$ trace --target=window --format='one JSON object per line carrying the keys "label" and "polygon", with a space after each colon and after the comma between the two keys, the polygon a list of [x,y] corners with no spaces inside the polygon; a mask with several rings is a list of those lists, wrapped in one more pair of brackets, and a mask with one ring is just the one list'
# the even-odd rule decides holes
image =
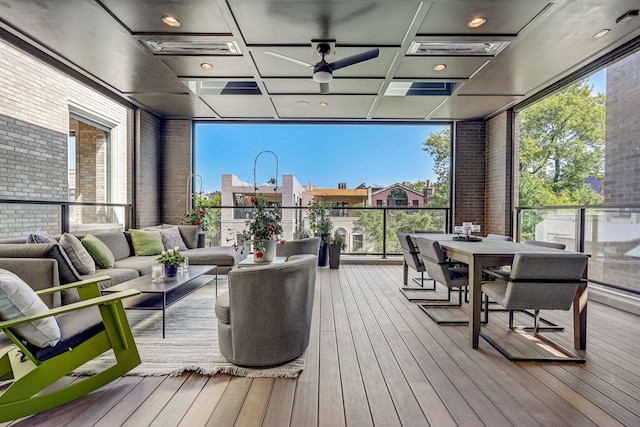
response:
{"label": "window", "polygon": [[376,200],[376,206],[383,206],[383,201],[379,199],[380,200]]}

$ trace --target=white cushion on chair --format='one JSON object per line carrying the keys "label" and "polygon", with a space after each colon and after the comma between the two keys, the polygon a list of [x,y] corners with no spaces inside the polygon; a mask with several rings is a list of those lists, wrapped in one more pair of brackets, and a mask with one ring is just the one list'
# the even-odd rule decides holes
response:
{"label": "white cushion on chair", "polygon": [[[49,310],[45,304],[32,288],[16,275],[4,269],[0,269],[0,320],[12,320],[20,317],[33,315]],[[34,345],[41,347],[50,346],[55,346],[60,339],[61,335],[59,327],[56,321],[53,317],[49,317],[17,326],[12,329],[19,337]]]}

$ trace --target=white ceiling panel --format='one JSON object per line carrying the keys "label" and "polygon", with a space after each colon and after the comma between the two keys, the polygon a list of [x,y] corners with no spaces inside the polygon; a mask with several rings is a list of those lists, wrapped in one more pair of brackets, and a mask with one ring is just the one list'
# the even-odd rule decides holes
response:
{"label": "white ceiling panel", "polygon": [[[307,96],[302,102],[298,96],[280,95],[271,97],[280,118],[303,119],[365,119],[375,99],[375,96],[350,96],[334,95],[330,97],[321,95],[315,96]],[[319,105],[323,102],[329,103],[325,108]]]}
{"label": "white ceiling panel", "polygon": [[223,119],[237,119],[244,118],[248,119],[259,118],[274,118],[274,111],[272,105],[267,97],[251,95],[212,95],[210,96],[202,96],[203,100],[212,107],[215,112]]}
{"label": "white ceiling panel", "polygon": [[[264,79],[265,86],[270,94],[320,94],[319,84],[309,77],[309,78],[292,79],[288,78],[278,79]],[[377,95],[384,79],[334,79],[329,83],[331,94],[362,94]]]}

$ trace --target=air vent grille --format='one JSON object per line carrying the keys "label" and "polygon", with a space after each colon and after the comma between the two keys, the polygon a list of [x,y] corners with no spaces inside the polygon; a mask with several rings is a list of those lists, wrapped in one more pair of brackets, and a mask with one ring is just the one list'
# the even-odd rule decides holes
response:
{"label": "air vent grille", "polygon": [[240,51],[236,42],[232,41],[204,40],[142,40],[145,44],[154,54],[177,55],[240,55]]}
{"label": "air vent grille", "polygon": [[441,56],[495,56],[509,45],[510,41],[413,41],[407,54],[410,55]]}

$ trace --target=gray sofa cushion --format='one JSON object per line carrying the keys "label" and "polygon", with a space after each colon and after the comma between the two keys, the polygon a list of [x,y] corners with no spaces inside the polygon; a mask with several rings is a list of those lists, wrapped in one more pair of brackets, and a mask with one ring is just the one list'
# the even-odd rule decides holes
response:
{"label": "gray sofa cushion", "polygon": [[78,238],[68,233],[64,233],[60,239],[60,245],[66,253],[79,274],[94,274],[96,269],[96,265],[94,260]]}
{"label": "gray sofa cushion", "polygon": [[[183,240],[185,244],[188,249],[193,249],[198,248],[198,242],[200,231],[200,227],[196,225],[177,225]],[[163,224],[162,227],[166,229],[176,227],[176,225],[167,224]]]}
{"label": "gray sofa cushion", "polygon": [[116,261],[121,260],[128,257],[132,255],[130,247],[124,232],[118,230],[116,231],[110,231],[106,232],[94,233],[94,236],[101,240],[105,245],[107,245],[113,254]]}
{"label": "gray sofa cushion", "polygon": [[158,255],[154,255],[150,256],[135,256],[116,261],[115,268],[120,269],[132,269],[138,271],[139,275],[145,275],[151,273],[151,268],[154,263],[157,263]]}
{"label": "gray sofa cushion", "polygon": [[[82,276],[82,280],[89,279],[100,276],[106,275],[112,278],[111,280],[105,281],[98,284],[100,289],[104,289],[136,278],[140,276],[138,272],[134,269],[115,268],[111,269],[98,269],[95,274]],[[79,296],[76,289],[70,290],[62,293],[62,303],[64,305],[79,301]]]}
{"label": "gray sofa cushion", "polygon": [[32,244],[4,244],[0,245],[0,257],[15,258],[49,258],[57,260],[59,274],[60,284],[66,284],[75,282],[82,279],[72,264],[66,253],[58,243],[34,243]]}
{"label": "gray sofa cushion", "polygon": [[193,265],[206,265],[211,264],[229,266],[235,265],[246,257],[246,254],[229,246],[218,246],[214,247],[208,247],[195,249],[191,249],[181,252],[182,255],[189,257],[189,263]]}

